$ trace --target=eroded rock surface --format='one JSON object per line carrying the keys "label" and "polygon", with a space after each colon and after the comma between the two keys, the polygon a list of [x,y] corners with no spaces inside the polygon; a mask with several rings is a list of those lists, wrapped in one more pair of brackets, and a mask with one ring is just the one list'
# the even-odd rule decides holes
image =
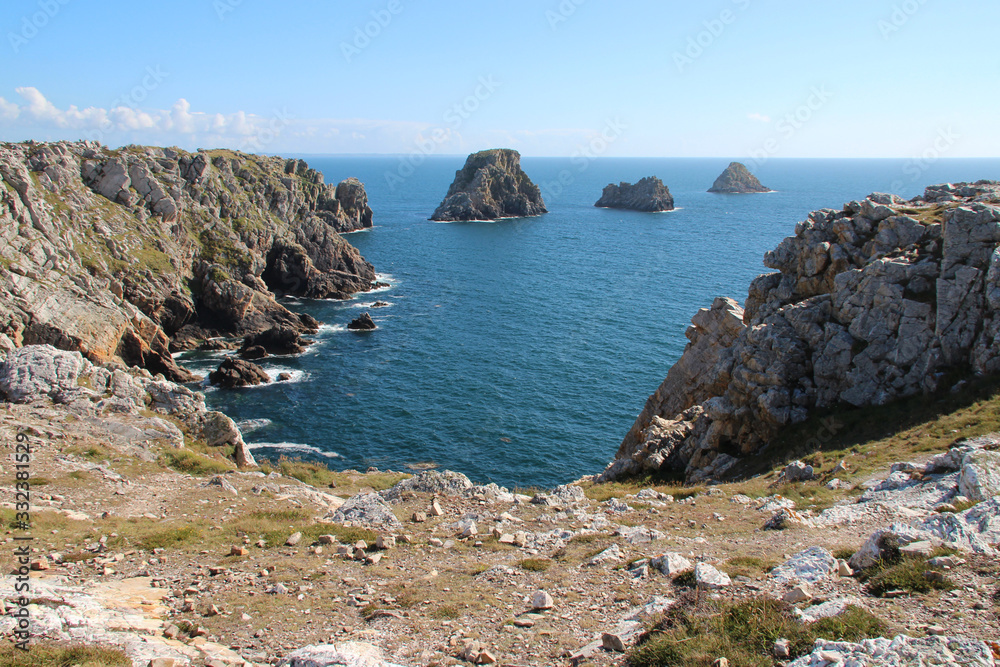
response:
{"label": "eroded rock surface", "polygon": [[967,369],[976,374],[995,373],[1000,364],[1000,182],[982,181],[972,184],[932,186],[911,202],[880,192],[836,210],[817,210],[763,260],[776,271],[753,280],[744,309],[731,300],[717,299],[710,310],[699,311],[687,333],[690,343],[630,430],[601,481],[643,472],[681,470],[689,483],[724,476],[740,456],[756,453],[783,427],[804,421],[814,409],[846,404],[865,407],[940,388],[947,371]]}
{"label": "eroded rock surface", "polygon": [[340,299],[372,287],[375,270],[338,233],[371,226],[372,216],[362,184],[351,178],[334,188],[303,162],[220,150],[191,153],[177,149],[131,146],[115,150],[90,142],[0,144],[0,335],[14,347],[43,343],[79,353],[96,364],[113,361],[140,366],[175,380],[189,381],[194,377],[174,362],[170,353],[216,335],[239,336],[280,326],[304,332],[316,329],[315,319],[295,315],[275,300],[275,293]]}
{"label": "eroded rock surface", "polygon": [[667,187],[658,177],[646,177],[634,184],[622,182],[618,185],[610,184],[604,188],[601,198],[595,203],[595,207],[625,209],[646,212],[656,212],[674,210],[674,200]]}

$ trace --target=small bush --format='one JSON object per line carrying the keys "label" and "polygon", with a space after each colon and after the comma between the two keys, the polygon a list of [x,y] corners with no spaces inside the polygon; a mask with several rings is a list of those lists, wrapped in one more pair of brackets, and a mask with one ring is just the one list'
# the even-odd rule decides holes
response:
{"label": "small bush", "polygon": [[524,570],[535,572],[544,572],[550,569],[553,563],[553,561],[549,559],[524,559],[517,564]]}

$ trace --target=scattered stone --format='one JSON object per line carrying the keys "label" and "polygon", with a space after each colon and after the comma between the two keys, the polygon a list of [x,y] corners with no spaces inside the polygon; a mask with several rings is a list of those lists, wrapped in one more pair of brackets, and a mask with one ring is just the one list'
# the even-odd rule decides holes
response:
{"label": "scattered stone", "polygon": [[380,550],[390,550],[396,548],[396,537],[389,535],[378,535],[376,542],[376,548]]}
{"label": "scattered stone", "polygon": [[432,502],[431,507],[428,513],[430,516],[439,517],[443,515],[444,513],[436,497]]}
{"label": "scattered stone", "polygon": [[787,667],[810,667],[827,664],[840,665],[961,665],[989,667],[994,664],[992,650],[985,642],[962,638],[933,636],[916,639],[901,634],[894,639],[879,638],[867,640],[858,644],[847,642],[836,642],[820,639],[816,641],[812,653],[802,656],[790,663]]}
{"label": "scattered stone", "polygon": [[302,537],[302,532],[295,532],[286,539],[285,544],[287,546],[295,546],[301,541]]}
{"label": "scattered stone", "polygon": [[705,590],[717,590],[731,586],[732,582],[729,576],[710,565],[706,563],[699,563],[694,567],[695,578],[698,588]]}
{"label": "scattered stone", "polygon": [[229,555],[232,556],[246,556],[249,552],[248,548],[241,546],[232,546]]}
{"label": "scattered stone", "polygon": [[781,659],[789,658],[791,655],[790,643],[788,639],[781,638],[776,640],[773,646],[772,651],[773,657]]}
{"label": "scattered stone", "polygon": [[663,574],[671,578],[694,569],[694,565],[686,558],[677,553],[672,552],[668,552],[655,557],[651,561],[651,566],[656,569],[660,570]]}
{"label": "scattered stone", "polygon": [[624,561],[624,555],[620,548],[617,544],[613,544],[612,546],[596,555],[586,561],[586,565],[591,566],[595,566],[604,565],[612,563],[618,563]]}
{"label": "scattered stone", "polygon": [[355,525],[396,532],[402,532],[403,526],[399,521],[386,501],[378,493],[363,493],[354,496],[347,500],[332,516],[332,520],[341,523],[349,521]]}
{"label": "scattered stone", "polygon": [[813,599],[813,595],[808,585],[803,584],[795,587],[788,591],[782,596],[782,600],[791,604],[796,604],[809,601]]}
{"label": "scattered stone", "polygon": [[304,647],[289,653],[278,663],[278,667],[398,667],[385,661],[380,650],[371,644],[354,641],[331,645],[316,645]]}
{"label": "scattered stone", "polygon": [[635,640],[642,631],[642,623],[635,621],[623,621],[613,631],[602,633],[602,646],[608,650],[620,653],[624,653]]}
{"label": "scattered stone", "polygon": [[769,575],[773,579],[778,582],[801,583],[814,583],[828,579],[839,571],[839,565],[837,560],[827,549],[816,546],[808,549],[793,556],[772,570]]}
{"label": "scattered stone", "polygon": [[532,610],[546,610],[554,608],[554,601],[551,595],[542,589],[533,594],[531,601]]}
{"label": "scattered stone", "polygon": [[411,522],[416,523],[425,523],[427,520],[427,513],[417,511],[412,514],[411,518]]}

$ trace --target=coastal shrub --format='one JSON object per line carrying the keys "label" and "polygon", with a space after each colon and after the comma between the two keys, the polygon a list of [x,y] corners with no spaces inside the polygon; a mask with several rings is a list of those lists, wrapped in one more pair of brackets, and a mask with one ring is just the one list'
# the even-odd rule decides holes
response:
{"label": "coastal shrub", "polygon": [[687,665],[711,665],[717,657],[726,656],[731,667],[770,667],[774,664],[771,654],[775,639],[787,638],[793,658],[808,653],[818,638],[852,642],[888,634],[892,631],[885,623],[860,607],[849,607],[839,615],[806,625],[794,615],[792,607],[785,602],[763,597],[754,598],[738,603],[718,601],[701,601],[692,590],[681,594],[677,602],[653,623],[652,627],[640,637],[639,644],[627,654],[629,667],[665,667]]}
{"label": "coastal shrub", "polygon": [[132,667],[132,660],[121,650],[106,647],[75,645],[65,646],[43,643],[32,643],[29,651],[18,650],[11,642],[3,642],[0,646],[0,667]]}

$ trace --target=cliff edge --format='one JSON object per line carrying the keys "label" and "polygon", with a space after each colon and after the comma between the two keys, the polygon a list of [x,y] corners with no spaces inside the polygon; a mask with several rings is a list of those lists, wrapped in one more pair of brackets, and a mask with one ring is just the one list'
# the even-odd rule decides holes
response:
{"label": "cliff edge", "polygon": [[292,313],[274,299],[277,293],[317,298],[342,298],[371,288],[375,280],[374,268],[338,234],[372,226],[372,215],[362,183],[348,178],[334,188],[302,161],[252,155],[225,150],[190,152],[177,149],[130,146],[115,150],[90,142],[0,144],[0,348],[12,349],[31,344],[50,344],[63,350],[78,351],[95,364],[118,360],[184,382],[194,377],[174,362],[170,352],[191,347],[203,338],[220,335],[238,336],[280,326],[302,332],[316,329],[315,319]]}
{"label": "cliff edge", "polygon": [[520,153],[510,149],[493,149],[471,154],[462,169],[458,170],[445,198],[429,219],[436,221],[456,221],[493,220],[506,217],[530,217],[547,213],[539,188],[528,177],[520,166]]}
{"label": "cliff edge", "polygon": [[689,483],[722,477],[741,457],[759,451],[785,426],[801,422],[816,408],[877,405],[910,395],[938,390],[962,374],[988,374],[1000,371],[1000,182],[929,186],[923,196],[907,201],[884,193],[846,204],[842,210],[825,209],[813,212],[777,248],[765,255],[764,264],[778,271],[754,279],[744,308],[729,299],[720,299],[693,317],[684,354],[649,400],[600,479],[609,480],[645,472],[682,471]]}

